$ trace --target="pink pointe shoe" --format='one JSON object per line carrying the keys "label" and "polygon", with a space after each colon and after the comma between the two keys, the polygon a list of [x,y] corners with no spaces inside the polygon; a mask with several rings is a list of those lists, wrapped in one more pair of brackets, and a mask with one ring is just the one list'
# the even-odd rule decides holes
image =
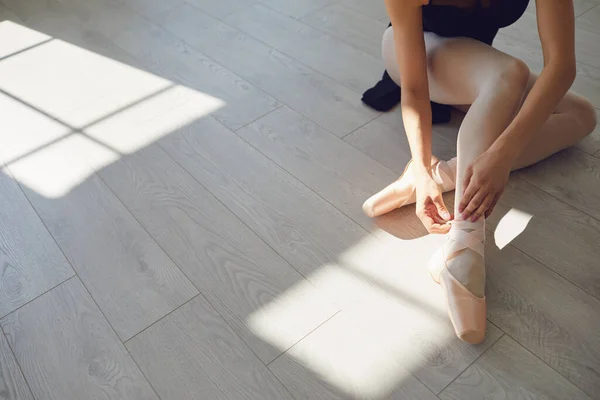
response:
{"label": "pink pointe shoe", "polygon": [[[484,266],[484,220],[474,223],[463,221],[453,221],[446,244],[434,254],[429,263],[429,271],[433,280],[440,285],[444,291],[447,301],[448,313],[456,334],[460,339],[470,344],[479,344],[484,340],[486,328],[486,298],[477,296],[468,289],[450,272],[448,265],[451,261],[459,268],[480,268],[480,272],[483,276],[479,279],[482,285],[485,279]],[[466,248],[472,251],[468,255],[463,252],[456,254]],[[464,265],[463,262],[480,263],[480,265]]]}
{"label": "pink pointe shoe", "polygon": [[[416,200],[415,187],[415,179],[412,167],[412,159],[407,165],[403,173],[399,179],[368,199],[363,205],[363,210],[365,214],[372,218],[385,214],[395,209],[409,204],[413,204]],[[455,181],[456,159],[454,158],[448,161],[438,161],[432,165],[432,176],[435,181],[441,188],[443,192],[452,191],[455,187]]]}

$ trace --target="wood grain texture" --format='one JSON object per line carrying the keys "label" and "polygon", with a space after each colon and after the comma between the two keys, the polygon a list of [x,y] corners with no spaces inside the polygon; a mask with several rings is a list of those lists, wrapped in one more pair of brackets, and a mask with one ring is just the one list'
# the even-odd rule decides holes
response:
{"label": "wood grain texture", "polygon": [[591,399],[588,396],[559,374],[507,336],[504,336],[487,352],[470,367],[438,396],[443,400],[482,399],[506,400],[523,399],[552,399],[556,400],[569,399]]}
{"label": "wood grain texture", "polygon": [[344,41],[348,44],[361,50],[377,58],[381,58],[381,50],[383,33],[387,27],[387,23],[364,16],[359,12],[339,4],[332,5],[315,11],[303,17],[301,21],[306,24],[326,32]]}
{"label": "wood grain texture", "polygon": [[25,191],[63,251],[104,312],[121,339],[126,340],[171,311],[198,293],[194,287],[118,200],[97,177],[93,176],[59,200],[47,199],[31,190]]}
{"label": "wood grain texture", "polygon": [[210,114],[231,129],[237,129],[280,106],[276,100],[248,82],[208,58],[165,30],[122,7],[107,6],[105,11],[93,20],[93,27],[111,39],[115,43],[142,62],[147,71],[199,92],[219,99],[225,104]]}
{"label": "wood grain texture", "polygon": [[[598,4],[598,0],[573,0],[574,8],[574,13],[575,17],[579,16],[583,14],[594,7]],[[527,9],[527,12],[534,14],[536,13],[536,1],[529,1]]]}
{"label": "wood grain texture", "polygon": [[387,18],[387,13],[385,5],[385,2],[372,2],[361,0],[334,0],[338,3],[354,9],[366,16],[367,16],[376,20],[380,20],[383,18]]}
{"label": "wood grain texture", "polygon": [[0,399],[5,400],[34,400],[34,399],[28,386],[10,348],[2,331],[0,331]]}
{"label": "wood grain texture", "polygon": [[305,0],[299,1],[277,0],[260,0],[261,3],[285,15],[299,19],[309,13],[320,9],[328,5],[333,3],[334,0]]}
{"label": "wood grain texture", "polygon": [[367,229],[371,228],[374,222],[362,212],[362,203],[373,194],[397,178],[396,173],[391,171],[309,120],[289,108],[283,107],[258,120],[237,132],[237,134],[340,210]]}
{"label": "wood grain texture", "polygon": [[81,283],[77,278],[73,278],[6,317],[0,321],[3,329],[35,397],[39,399],[57,400],[102,399],[126,400],[157,399],[156,395],[98,309]]}
{"label": "wood grain texture", "polygon": [[289,106],[339,136],[343,136],[379,115],[362,104],[357,93],[307,67],[299,62],[212,18],[189,6],[182,6],[167,14],[161,20],[161,25],[221,64]]}
{"label": "wood grain texture", "polygon": [[[575,44],[576,58],[580,62],[600,69],[600,49],[597,44],[600,39],[600,34],[577,28],[575,30]],[[541,44],[537,27],[536,16],[526,12],[518,21],[508,27],[501,29],[502,33],[522,41],[534,49],[541,50]]]}
{"label": "wood grain texture", "polygon": [[216,18],[223,18],[239,10],[250,6],[256,3],[256,0],[225,0],[221,1],[207,0],[185,0],[186,3],[199,9]]}
{"label": "wood grain texture", "polygon": [[260,4],[257,4],[229,15],[224,21],[249,35],[294,58],[361,94],[373,85],[374,77],[380,76],[383,67],[381,58],[363,52],[335,37],[306,25],[294,19],[280,14]]}
{"label": "wood grain texture", "polygon": [[172,400],[200,399],[262,399],[283,400],[292,398],[286,390],[241,340],[202,296],[200,295],[127,343],[128,348],[161,397]]}
{"label": "wood grain texture", "polygon": [[600,317],[596,311],[600,306],[600,301],[581,290],[513,247],[508,245],[501,252],[488,240],[486,247],[488,315],[489,320],[538,357],[589,395],[597,399],[600,392],[600,356],[596,333],[600,326]]}
{"label": "wood grain texture", "polygon": [[[10,112],[10,118],[3,119],[2,142],[7,144],[0,149],[3,159],[16,157],[25,152],[26,156],[10,164],[9,168],[71,264],[83,280],[121,337],[126,339],[155,321],[197,293],[193,287],[106,186],[93,173],[93,168],[99,168],[115,160],[115,154],[80,135],[73,135],[46,145],[63,132],[63,127],[15,102],[2,101],[4,109]],[[18,118],[22,124],[11,124],[12,118]],[[29,148],[34,150],[27,155]]]}
{"label": "wood grain texture", "polygon": [[116,0],[117,2],[126,6],[130,8],[141,15],[151,19],[168,11],[183,3],[186,0],[171,0],[167,1],[159,0]]}
{"label": "wood grain texture", "polygon": [[590,9],[576,18],[576,24],[577,28],[583,29],[600,35],[600,27],[598,26],[598,22],[600,19],[600,7],[598,7],[599,3],[591,3],[594,5]]}
{"label": "wood grain texture", "polygon": [[[509,242],[535,259],[600,300],[600,271],[598,267],[600,252],[598,245],[600,241],[600,223],[595,219],[572,207],[523,180],[512,178],[509,183],[494,214],[488,220],[487,228],[495,235],[488,238],[501,248]],[[526,224],[526,229],[521,233],[519,228]],[[532,219],[527,223],[528,218]]]}
{"label": "wood grain texture", "polygon": [[[304,278],[157,146],[152,146],[121,160],[102,171],[101,175],[104,180],[197,287],[263,362],[268,363],[323,322],[337,311],[333,306],[328,306],[327,301],[314,290],[310,289]],[[285,310],[280,319],[271,321],[278,336],[276,343],[267,343],[252,331],[251,318],[268,317],[269,310],[279,308]],[[287,300],[286,291],[296,285],[305,287],[304,297]]]}
{"label": "wood grain texture", "polygon": [[22,192],[17,182],[13,178],[5,167],[0,173],[0,318],[9,313],[74,275],[73,270]]}
{"label": "wood grain texture", "polygon": [[362,327],[356,325],[352,319],[342,311],[316,330],[287,352],[269,365],[270,369],[289,390],[296,399],[316,400],[343,399],[396,399],[433,400],[438,398],[405,369],[401,360],[388,353],[386,348],[379,343],[365,338]]}
{"label": "wood grain texture", "polygon": [[203,119],[181,128],[177,133],[164,138],[159,145],[264,240],[305,276],[325,263],[336,259],[338,255],[364,237],[367,233],[351,220],[237,136],[213,120]]}
{"label": "wood grain texture", "polygon": [[[401,174],[411,157],[410,150],[399,109],[394,109],[363,126],[344,138],[345,141],[393,171]],[[462,119],[462,112],[453,112],[451,123],[434,125],[432,134],[433,138],[432,148],[433,154],[441,159],[450,159],[456,155],[456,140],[458,128]]]}
{"label": "wood grain texture", "polygon": [[517,176],[578,209],[600,220],[600,194],[597,189],[600,184],[600,160],[577,149],[567,149],[527,169],[519,171]]}

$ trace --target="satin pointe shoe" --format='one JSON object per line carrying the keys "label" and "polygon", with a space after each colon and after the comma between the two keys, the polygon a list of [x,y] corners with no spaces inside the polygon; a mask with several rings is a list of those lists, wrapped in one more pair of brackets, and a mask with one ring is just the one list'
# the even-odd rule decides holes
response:
{"label": "satin pointe shoe", "polygon": [[[442,287],[447,301],[448,313],[456,334],[460,339],[470,344],[479,344],[484,340],[486,328],[486,299],[483,295],[483,288],[485,284],[484,244],[485,236],[485,224],[484,220],[474,223],[463,221],[452,221],[447,242],[434,254],[429,263],[429,272],[433,280]],[[472,286],[480,288],[482,298],[474,294],[454,275],[455,273],[463,282],[470,281]]]}
{"label": "satin pointe shoe", "polygon": [[[413,204],[416,200],[415,185],[415,179],[411,160],[406,166],[404,171],[400,178],[379,192],[368,199],[363,205],[363,211],[370,217],[376,217],[387,213],[395,209],[409,204]],[[455,184],[456,158],[446,161],[438,161],[432,165],[432,176],[434,180],[440,187],[443,192],[454,190]]]}

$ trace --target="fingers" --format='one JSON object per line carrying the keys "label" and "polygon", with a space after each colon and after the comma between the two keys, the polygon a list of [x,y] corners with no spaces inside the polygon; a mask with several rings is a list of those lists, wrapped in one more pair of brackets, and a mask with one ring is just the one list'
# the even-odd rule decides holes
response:
{"label": "fingers", "polygon": [[418,210],[417,215],[429,233],[434,234],[445,234],[449,232],[450,228],[450,224],[447,224],[444,220],[439,220],[439,215],[437,222],[435,217],[437,213],[431,213],[425,210]]}
{"label": "fingers", "polygon": [[478,192],[479,188],[474,182],[471,181],[472,174],[468,168],[466,175],[463,185],[466,189],[465,189],[460,201],[459,206],[459,213],[463,213],[473,198]]}
{"label": "fingers", "polygon": [[488,194],[482,190],[480,190],[474,194],[464,208],[463,212],[461,214],[461,219],[466,221],[470,219],[475,211],[479,208],[481,204]]}
{"label": "fingers", "polygon": [[438,215],[446,221],[452,220],[451,219],[451,215],[448,211],[444,203],[443,198],[441,195],[437,196],[433,199],[433,203],[436,209]]}
{"label": "fingers", "polygon": [[489,207],[485,213],[485,218],[487,219],[493,212],[502,194],[502,192],[499,192],[494,198],[491,205]]}
{"label": "fingers", "polygon": [[480,219],[479,218],[485,214],[493,202],[496,196],[492,194],[488,194],[482,202],[481,204],[475,212],[474,211],[471,218],[471,222],[475,222]]}

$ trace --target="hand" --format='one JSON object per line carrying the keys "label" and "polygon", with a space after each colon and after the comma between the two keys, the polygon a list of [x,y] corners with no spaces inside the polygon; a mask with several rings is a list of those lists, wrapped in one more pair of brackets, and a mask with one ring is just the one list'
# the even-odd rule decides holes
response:
{"label": "hand", "polygon": [[416,214],[426,228],[429,233],[433,233],[444,234],[449,232],[450,226],[447,222],[451,220],[452,216],[448,211],[444,204],[441,191],[431,176],[424,174],[416,178]]}
{"label": "hand", "polygon": [[461,212],[461,219],[475,222],[484,215],[486,219],[492,213],[508,181],[509,176],[513,163],[511,158],[504,156],[501,152],[488,150],[482,154],[468,167],[466,176],[463,185],[465,189],[459,205],[459,212]]}

